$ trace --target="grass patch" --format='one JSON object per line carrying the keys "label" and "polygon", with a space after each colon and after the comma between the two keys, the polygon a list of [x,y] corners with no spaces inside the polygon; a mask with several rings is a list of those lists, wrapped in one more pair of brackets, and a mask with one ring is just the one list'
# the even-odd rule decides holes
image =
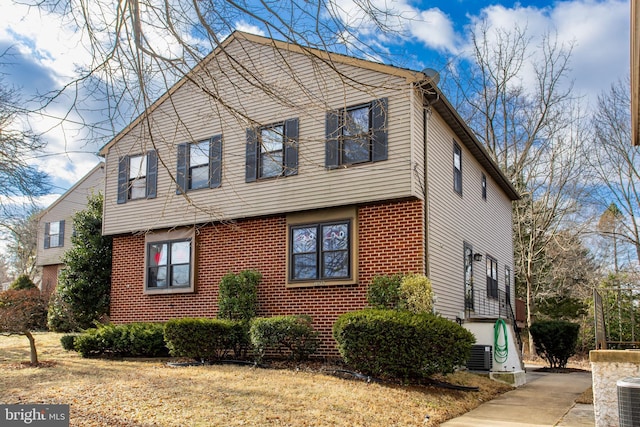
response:
{"label": "grass patch", "polygon": [[[339,425],[362,426],[383,425],[406,426],[425,425],[434,426],[468,411],[512,388],[480,376],[462,372],[447,376],[444,380],[455,384],[480,387],[479,392],[467,392],[424,386],[409,386],[369,383],[342,379],[311,370],[264,369],[230,365],[197,366],[174,368],[167,366],[166,360],[137,361],[127,360],[83,359],[75,353],[63,350],[60,343],[61,334],[41,333],[35,335],[42,367],[25,367],[23,362],[29,358],[28,340],[21,336],[0,337],[0,401],[5,404],[20,403],[51,403],[70,404],[70,425],[75,426],[238,426],[332,426]],[[429,423],[423,423],[427,414],[430,418]]]}

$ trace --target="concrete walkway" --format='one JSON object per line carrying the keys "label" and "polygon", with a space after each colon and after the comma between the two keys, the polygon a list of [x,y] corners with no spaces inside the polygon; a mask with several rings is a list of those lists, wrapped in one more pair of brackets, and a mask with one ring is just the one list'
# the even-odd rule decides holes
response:
{"label": "concrete walkway", "polygon": [[587,427],[595,427],[593,405],[584,405],[575,404],[575,399],[591,386],[592,377],[590,372],[561,373],[546,373],[528,369],[527,376],[527,384],[504,394],[459,417],[441,424],[442,427],[502,427],[511,426],[516,427],[539,426]]}

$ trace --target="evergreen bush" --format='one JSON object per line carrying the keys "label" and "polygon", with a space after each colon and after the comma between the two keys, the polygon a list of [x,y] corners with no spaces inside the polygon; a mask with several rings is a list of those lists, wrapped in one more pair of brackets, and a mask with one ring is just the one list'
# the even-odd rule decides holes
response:
{"label": "evergreen bush", "polygon": [[219,309],[218,318],[239,321],[249,321],[256,316],[258,299],[257,292],[257,288],[262,276],[259,272],[251,270],[244,270],[237,274],[233,273],[229,273],[224,276],[219,285]]}
{"label": "evergreen bush", "polygon": [[240,323],[224,319],[196,318],[183,318],[168,321],[164,328],[164,336],[171,355],[179,357],[188,357],[202,362],[219,360],[225,358],[229,351],[239,345],[238,340],[246,340],[241,331]]}
{"label": "evergreen bush", "polygon": [[288,316],[278,316],[267,318],[257,318],[252,321],[249,335],[254,349],[255,358],[258,363],[261,362],[265,355],[270,351],[280,356],[284,356],[294,360],[302,360],[307,358],[317,350],[319,342],[317,332],[313,329],[311,317],[306,315],[290,315]]}
{"label": "evergreen bush", "polygon": [[22,274],[15,279],[10,285],[9,289],[14,290],[22,290],[37,289],[37,287],[28,275]]}
{"label": "evergreen bush", "polygon": [[100,325],[99,327],[90,329],[74,338],[74,349],[84,357],[106,355],[122,357],[155,357],[168,355],[168,349],[164,341],[164,326],[160,323],[144,323],[143,322],[120,325]]}
{"label": "evergreen bush", "polygon": [[353,369],[372,376],[404,378],[423,378],[439,374],[445,374],[453,372],[456,366],[463,365],[470,355],[471,346],[475,341],[474,335],[456,323],[431,313],[414,313],[403,310],[390,310],[367,309],[342,314],[333,326],[333,335],[337,342],[339,351],[345,363]]}
{"label": "evergreen bush", "polygon": [[565,368],[569,358],[574,355],[578,338],[579,329],[579,325],[571,322],[559,320],[550,320],[548,321],[538,321],[532,324],[530,328],[530,332],[533,338],[536,350],[549,364],[550,368]]}
{"label": "evergreen bush", "polygon": [[64,350],[70,351],[75,350],[75,340],[78,335],[79,334],[66,334],[61,337],[60,341],[62,346]]}
{"label": "evergreen bush", "polygon": [[102,217],[103,197],[100,193],[91,196],[88,200],[86,209],[76,213],[73,218],[74,233],[71,239],[72,247],[64,253],[62,261],[66,266],[60,273],[55,295],[51,300],[49,314],[49,328],[58,332],[67,332],[86,329],[93,327],[96,321],[104,321],[109,312],[112,252],[112,236],[102,236]]}
{"label": "evergreen bush", "polygon": [[396,274],[391,276],[383,275],[375,276],[367,291],[367,301],[370,306],[377,309],[391,309],[398,308],[399,300],[400,300],[399,291],[403,276],[402,274]]}
{"label": "evergreen bush", "polygon": [[399,300],[399,307],[415,313],[424,312],[432,312],[433,308],[433,293],[430,279],[424,275],[420,274],[406,274],[401,280],[398,292]]}

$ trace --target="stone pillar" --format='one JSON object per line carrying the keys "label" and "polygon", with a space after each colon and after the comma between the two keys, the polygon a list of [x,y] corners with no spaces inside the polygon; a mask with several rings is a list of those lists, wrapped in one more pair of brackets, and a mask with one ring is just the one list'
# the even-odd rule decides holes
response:
{"label": "stone pillar", "polygon": [[624,378],[631,377],[640,377],[640,350],[594,350],[590,352],[594,401],[595,426],[600,427],[619,426],[617,388],[617,381]]}

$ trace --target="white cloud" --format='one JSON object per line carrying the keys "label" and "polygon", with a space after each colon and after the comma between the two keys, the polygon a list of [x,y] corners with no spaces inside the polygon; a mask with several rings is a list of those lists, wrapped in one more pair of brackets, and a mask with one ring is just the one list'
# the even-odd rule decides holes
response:
{"label": "white cloud", "polygon": [[428,47],[438,51],[446,51],[455,54],[457,51],[456,43],[457,37],[455,33],[453,23],[449,17],[436,7],[428,10],[419,12],[418,18],[409,22],[408,27],[410,34]]}
{"label": "white cloud", "polygon": [[[551,6],[543,8],[516,6],[512,8],[506,8],[502,6],[491,6],[483,9],[479,15],[471,18],[471,29],[483,20],[493,28],[513,29],[517,26],[526,32],[532,46],[539,46],[545,33],[556,38],[559,45],[572,46],[569,78],[573,80],[575,93],[586,96],[587,101],[592,103],[597,95],[604,90],[608,90],[613,82],[629,74],[629,5],[627,1],[615,0],[596,1],[590,0],[556,2]],[[533,56],[523,74],[525,81],[533,75],[532,65],[541,59]],[[469,53],[470,49],[468,45],[461,50]]]}
{"label": "white cloud", "polygon": [[235,28],[239,31],[261,36],[266,36],[265,32],[257,26],[252,24],[247,23],[246,21],[240,21],[235,24]]}

